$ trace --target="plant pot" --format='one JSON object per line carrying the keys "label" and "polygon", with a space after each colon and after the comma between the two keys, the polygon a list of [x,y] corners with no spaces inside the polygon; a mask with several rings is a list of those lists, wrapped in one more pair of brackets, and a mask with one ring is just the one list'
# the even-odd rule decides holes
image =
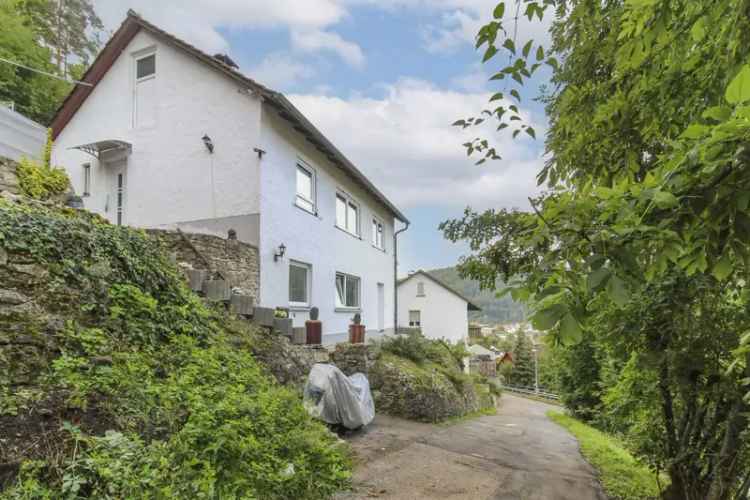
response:
{"label": "plant pot", "polygon": [[222,279],[217,279],[215,280],[208,280],[203,282],[203,292],[206,298],[211,301],[221,302],[222,301],[229,301],[231,294],[231,288],[228,282]]}
{"label": "plant pot", "polygon": [[283,335],[292,338],[293,331],[292,318],[274,318],[274,329]]}
{"label": "plant pot", "polygon": [[232,294],[230,301],[230,310],[235,314],[243,316],[253,316],[254,312],[254,300],[252,296],[246,295],[236,294]]}
{"label": "plant pot", "polygon": [[365,342],[365,325],[357,324],[350,324],[349,329],[349,342],[353,344],[360,344]]}
{"label": "plant pot", "polygon": [[317,320],[309,320],[305,322],[306,334],[306,344],[311,345],[318,345],[322,344],[322,322]]}

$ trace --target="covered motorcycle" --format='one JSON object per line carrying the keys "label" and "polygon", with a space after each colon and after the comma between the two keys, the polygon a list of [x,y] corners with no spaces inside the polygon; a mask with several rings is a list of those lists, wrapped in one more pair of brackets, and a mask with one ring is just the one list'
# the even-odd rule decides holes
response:
{"label": "covered motorcycle", "polygon": [[311,415],[330,424],[340,424],[349,429],[355,429],[369,424],[374,418],[375,410],[368,379],[363,373],[356,373],[349,378],[334,365],[318,363],[312,366],[304,391],[304,406]]}

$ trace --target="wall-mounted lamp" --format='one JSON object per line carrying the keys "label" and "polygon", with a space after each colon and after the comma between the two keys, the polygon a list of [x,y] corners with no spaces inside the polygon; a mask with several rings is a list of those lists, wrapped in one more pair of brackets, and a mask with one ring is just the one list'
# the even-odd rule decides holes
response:
{"label": "wall-mounted lamp", "polygon": [[285,254],[286,248],[284,244],[282,243],[275,252],[274,255],[274,261],[278,261],[278,259],[283,258]]}
{"label": "wall-mounted lamp", "polygon": [[206,134],[202,137],[202,140],[209,153],[213,153],[214,149],[214,145],[211,138]]}

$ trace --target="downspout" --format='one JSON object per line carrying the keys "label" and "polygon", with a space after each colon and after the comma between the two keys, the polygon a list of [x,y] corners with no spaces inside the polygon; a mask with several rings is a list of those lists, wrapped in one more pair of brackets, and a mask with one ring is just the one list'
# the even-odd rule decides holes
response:
{"label": "downspout", "polygon": [[410,224],[407,220],[405,223],[405,227],[395,232],[393,237],[394,243],[394,315],[394,334],[398,333],[398,278],[397,274],[398,266],[398,241],[397,239],[399,234],[405,231],[409,228]]}

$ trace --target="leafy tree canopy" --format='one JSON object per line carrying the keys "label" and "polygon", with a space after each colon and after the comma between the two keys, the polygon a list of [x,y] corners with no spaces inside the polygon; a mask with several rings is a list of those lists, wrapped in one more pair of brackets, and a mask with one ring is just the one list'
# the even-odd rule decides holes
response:
{"label": "leafy tree canopy", "polygon": [[[601,2],[552,0],[499,2],[492,21],[480,29],[476,40],[487,64],[509,60],[491,77],[504,85],[480,116],[457,121],[455,125],[468,128],[489,119],[498,121],[498,132],[537,137],[518,111],[522,87],[544,64],[552,69],[551,88],[541,93],[550,124],[546,137],[547,162],[537,180],[549,189],[532,202],[533,213],[492,209],[481,214],[468,209],[463,217],[440,225],[448,239],[469,241],[473,254],[462,261],[461,272],[491,288],[498,277],[511,282],[512,297],[532,305],[532,323],[566,345],[601,343],[602,369],[593,370],[587,396],[596,396],[593,388],[617,383],[606,380],[638,372],[659,382],[653,396],[667,438],[642,453],[668,470],[672,484],[665,495],[674,498],[723,498],[745,494],[750,486],[747,444],[749,397],[741,387],[750,383],[750,326],[743,312],[747,308],[750,226],[750,0],[689,1],[685,0],[634,0]],[[538,21],[554,16],[548,47],[532,40],[517,48],[515,23],[520,15]],[[479,156],[478,163],[503,155],[484,137],[465,144],[468,154]],[[601,331],[603,325],[615,328],[625,337],[643,335],[623,352],[616,339]],[[709,316],[717,320],[711,341],[692,329]],[[704,428],[706,415],[716,415],[713,429],[691,442],[686,429]],[[701,348],[711,352],[711,361],[688,368],[685,359],[702,359]],[[637,407],[641,415],[654,409],[646,404]],[[580,398],[581,404],[596,406],[600,403]],[[639,314],[626,314],[637,303]],[[723,386],[722,398],[711,391]],[[627,329],[620,328],[628,317]]]}

